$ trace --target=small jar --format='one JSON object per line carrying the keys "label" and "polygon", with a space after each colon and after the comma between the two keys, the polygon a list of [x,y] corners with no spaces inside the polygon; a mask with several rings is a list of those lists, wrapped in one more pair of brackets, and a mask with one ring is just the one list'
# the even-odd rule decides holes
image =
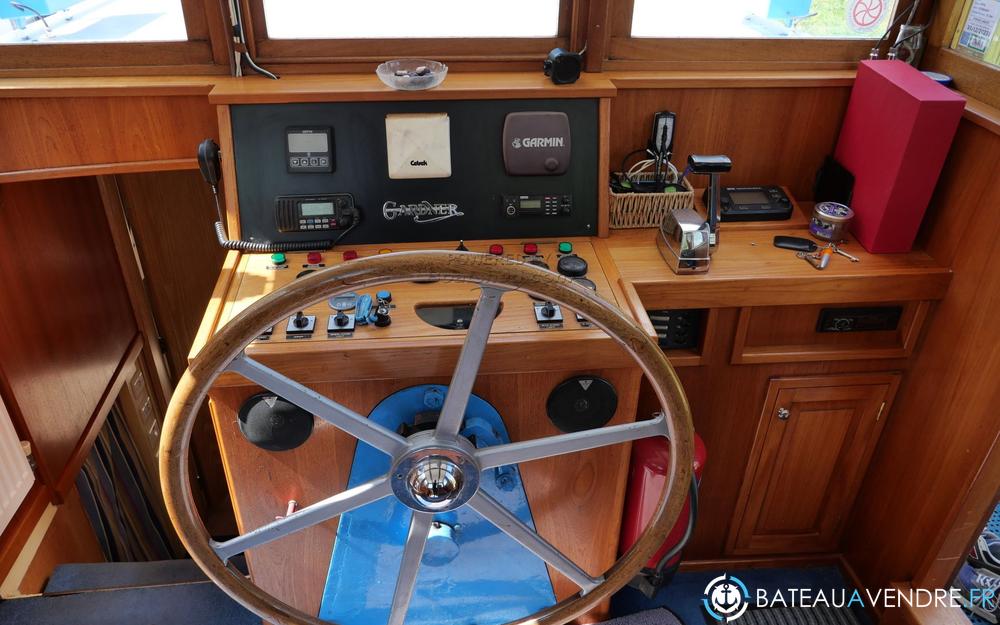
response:
{"label": "small jar", "polygon": [[815,203],[812,218],[809,225],[809,231],[815,238],[827,241],[837,242],[846,239],[848,225],[854,216],[852,209],[845,205],[830,201]]}

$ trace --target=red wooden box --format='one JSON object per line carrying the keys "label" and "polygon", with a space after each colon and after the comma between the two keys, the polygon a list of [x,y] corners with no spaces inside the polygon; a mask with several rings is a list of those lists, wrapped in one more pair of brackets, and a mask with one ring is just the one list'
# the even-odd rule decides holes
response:
{"label": "red wooden box", "polygon": [[910,250],[929,202],[965,106],[965,98],[937,83],[906,63],[894,60],[861,61],[834,156],[856,177],[851,206],[855,213],[851,228],[856,238],[870,253],[906,252]]}

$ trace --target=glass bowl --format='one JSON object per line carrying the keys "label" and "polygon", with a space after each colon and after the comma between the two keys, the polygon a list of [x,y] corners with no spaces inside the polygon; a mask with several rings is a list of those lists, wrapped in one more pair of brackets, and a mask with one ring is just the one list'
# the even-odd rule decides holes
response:
{"label": "glass bowl", "polygon": [[448,66],[437,61],[421,59],[398,59],[384,62],[376,68],[376,73],[382,82],[393,89],[402,90],[424,90],[433,88],[441,84],[447,75]]}

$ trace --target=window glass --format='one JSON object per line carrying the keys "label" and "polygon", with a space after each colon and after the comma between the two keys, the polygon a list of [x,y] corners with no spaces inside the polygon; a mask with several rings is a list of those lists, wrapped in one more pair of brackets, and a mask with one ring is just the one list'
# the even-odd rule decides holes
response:
{"label": "window glass", "polygon": [[959,27],[954,36],[952,43],[952,48],[970,56],[984,61],[994,66],[1000,66],[1000,0],[966,0],[963,7]]}
{"label": "window glass", "polygon": [[0,44],[39,43],[161,41],[185,41],[187,36],[181,0],[0,0]]}
{"label": "window glass", "polygon": [[635,0],[632,27],[632,37],[722,38],[843,38],[876,39],[888,28],[898,0]]}
{"label": "window glass", "polygon": [[416,2],[409,0],[263,0],[268,36],[273,39],[316,39],[498,37],[551,37],[557,35],[560,0],[437,0],[433,2]]}

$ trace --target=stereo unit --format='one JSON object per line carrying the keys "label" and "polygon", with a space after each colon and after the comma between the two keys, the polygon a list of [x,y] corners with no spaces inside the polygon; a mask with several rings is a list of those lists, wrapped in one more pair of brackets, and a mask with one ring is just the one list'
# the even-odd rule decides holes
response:
{"label": "stereo unit", "polygon": [[505,195],[502,202],[503,214],[509,218],[539,216],[537,217],[568,215],[572,214],[572,195]]}

